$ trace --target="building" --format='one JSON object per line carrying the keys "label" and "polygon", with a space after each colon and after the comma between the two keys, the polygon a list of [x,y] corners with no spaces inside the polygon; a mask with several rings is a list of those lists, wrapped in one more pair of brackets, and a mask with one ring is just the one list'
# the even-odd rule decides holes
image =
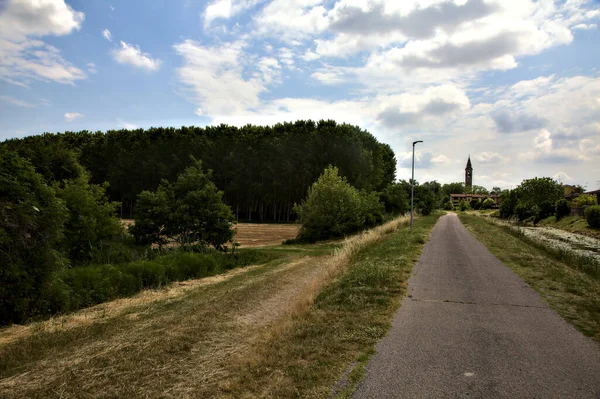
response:
{"label": "building", "polygon": [[[487,198],[492,198],[495,202],[497,207],[500,203],[501,199],[500,195],[476,194],[470,194],[451,194],[451,200],[454,206],[458,206],[461,200],[469,202],[479,199],[483,200]],[[473,174],[473,170],[471,161],[470,159],[470,154],[465,169],[465,187],[468,192],[472,188]]]}
{"label": "building", "polygon": [[473,169],[471,164],[470,155],[469,156],[465,170],[465,188],[467,189],[472,188]]}

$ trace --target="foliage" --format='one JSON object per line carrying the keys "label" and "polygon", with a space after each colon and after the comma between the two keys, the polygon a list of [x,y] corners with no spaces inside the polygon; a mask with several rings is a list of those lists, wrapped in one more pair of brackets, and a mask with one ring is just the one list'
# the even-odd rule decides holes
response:
{"label": "foliage", "polygon": [[364,227],[373,227],[382,223],[384,219],[385,208],[384,204],[380,202],[378,193],[374,192],[369,193],[365,191],[360,191],[361,208],[361,212],[364,217]]}
{"label": "foliage", "polygon": [[73,262],[80,263],[91,260],[92,252],[102,243],[117,237],[121,234],[123,230],[115,213],[118,203],[110,203],[106,195],[107,183],[101,186],[89,184],[89,175],[85,170],[81,170],[76,178],[71,180],[65,180],[61,183],[55,182],[53,187],[56,192],[57,197],[63,200],[68,210],[69,216],[65,224],[64,237],[61,246]]}
{"label": "foliage", "polygon": [[470,209],[469,202],[464,200],[460,200],[459,205],[459,210],[462,212],[466,211]]}
{"label": "foliage", "polygon": [[444,206],[444,210],[452,211],[454,210],[454,206],[452,201],[450,200],[446,202]]}
{"label": "foliage", "polygon": [[520,185],[513,190],[502,191],[502,203],[500,207],[500,214],[502,218],[507,218],[515,216],[522,221],[526,219],[533,218],[539,220],[554,214],[554,206],[563,196],[563,187],[553,179],[548,177],[544,177],[540,178],[536,178],[524,180]]}
{"label": "foliage", "polygon": [[574,206],[578,208],[585,207],[583,206],[588,206],[597,205],[597,198],[595,195],[587,194],[582,194],[574,199],[573,202]]}
{"label": "foliage", "polygon": [[139,129],[135,131],[123,130],[92,133],[88,131],[41,135],[7,141],[1,145],[14,149],[26,157],[30,157],[36,168],[48,169],[53,181],[72,177],[59,177],[52,163],[45,160],[55,151],[44,151],[52,146],[77,151],[82,164],[91,174],[91,182],[95,184],[109,183],[108,195],[111,201],[123,202],[122,215],[130,216],[137,196],[144,191],[156,192],[163,179],[173,182],[191,164],[190,155],[203,161],[204,168],[213,170],[213,183],[224,192],[223,201],[230,206],[239,220],[269,220],[288,221],[292,216],[292,205],[304,199],[310,186],[328,165],[335,165],[357,190],[382,191],[395,181],[396,161],[394,153],[388,145],[378,142],[374,136],[358,127],[329,120],[316,122],[310,120],[266,126],[247,125],[240,128],[226,125],[197,127]]}
{"label": "foliage", "polygon": [[545,177],[540,178],[536,177],[536,178],[524,180],[516,189],[519,200],[521,202],[527,207],[532,207],[535,205],[540,206],[545,201],[550,201],[551,203],[555,203],[563,197],[563,188],[558,182],[551,178]]}
{"label": "foliage", "polygon": [[589,226],[592,227],[596,228],[600,228],[600,206],[598,205],[594,205],[587,208],[586,207],[585,214],[586,220]]}
{"label": "foliage", "polygon": [[339,169],[330,165],[309,189],[307,197],[300,205],[294,205],[294,211],[298,214],[299,220],[302,226],[297,239],[312,242],[327,239],[341,237],[359,230],[365,224],[365,218],[363,212],[363,201],[358,191],[348,183],[345,177],[339,175]]}
{"label": "foliage", "polygon": [[478,198],[477,198],[470,201],[470,205],[472,209],[477,210],[481,209],[483,203],[482,199]]}
{"label": "foliage", "polygon": [[554,203],[548,200],[544,200],[539,206],[539,207],[538,211],[536,215],[536,222],[538,221],[554,215],[556,207]]}
{"label": "foliage", "polygon": [[571,208],[569,202],[565,199],[563,198],[556,203],[556,207],[555,211],[556,215],[556,220],[560,220],[562,218],[571,214]]}
{"label": "foliage", "polygon": [[489,192],[485,187],[477,185],[473,185],[472,187],[467,189],[466,191],[471,194],[482,194],[486,195],[490,193]]}
{"label": "foliage", "polygon": [[444,184],[442,187],[442,191],[444,196],[449,198],[451,194],[464,194],[465,192],[465,188],[464,183],[460,182],[453,182],[455,183]]}
{"label": "foliage", "polygon": [[485,209],[489,209],[493,208],[496,204],[496,202],[491,198],[487,198],[483,201],[482,206],[482,208]]}
{"label": "foliage", "polygon": [[66,313],[122,297],[131,296],[143,289],[157,288],[172,282],[204,277],[217,274],[230,269],[263,262],[270,260],[271,256],[256,250],[241,251],[234,255],[213,251],[201,254],[178,251],[151,261],[139,261],[118,265],[93,265],[61,270],[53,276],[50,286],[41,300],[45,306],[39,309],[41,314],[49,314]]}
{"label": "foliage", "polygon": [[383,203],[385,208],[385,212],[389,213],[393,215],[400,215],[404,214],[409,211],[410,207],[409,200],[409,195],[403,185],[399,183],[394,183],[389,185],[381,192],[380,197],[381,202]]}
{"label": "foliage", "polygon": [[212,246],[220,250],[233,236],[234,232],[232,228],[234,217],[229,207],[222,202],[222,194],[210,179],[212,171],[204,174],[201,161],[195,161],[194,165],[186,168],[173,184],[164,180],[155,192],[141,192],[136,208],[135,223],[131,230],[137,241],[144,244],[155,243],[161,245],[170,240],[175,240],[183,246],[197,244],[204,246]]}
{"label": "foliage", "polygon": [[506,190],[501,193],[501,202],[499,211],[500,217],[506,219],[511,217],[514,215],[516,206],[518,201],[518,196],[516,190]]}
{"label": "foliage", "polygon": [[[415,207],[423,216],[427,216],[431,214],[435,209],[438,209],[438,198],[435,191],[434,191],[436,187],[430,183],[425,183],[419,186],[415,181]],[[435,182],[437,183],[439,187],[439,183]]]}
{"label": "foliage", "polygon": [[23,321],[34,314],[37,303],[42,293],[46,289],[51,273],[62,266],[63,260],[56,248],[62,237],[63,225],[66,218],[66,209],[62,201],[55,196],[54,190],[46,185],[42,176],[35,172],[31,164],[13,152],[0,148],[0,266],[0,324]]}
{"label": "foliage", "polygon": [[502,191],[503,190],[499,187],[493,187],[490,193],[490,194],[495,195],[500,195]]}

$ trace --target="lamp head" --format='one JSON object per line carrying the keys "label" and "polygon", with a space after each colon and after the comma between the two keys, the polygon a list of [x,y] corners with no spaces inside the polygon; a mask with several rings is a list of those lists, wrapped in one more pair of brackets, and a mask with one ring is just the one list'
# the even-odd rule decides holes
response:
{"label": "lamp head", "polygon": [[413,142],[413,146],[418,143],[424,143],[422,142],[424,141],[421,140]]}

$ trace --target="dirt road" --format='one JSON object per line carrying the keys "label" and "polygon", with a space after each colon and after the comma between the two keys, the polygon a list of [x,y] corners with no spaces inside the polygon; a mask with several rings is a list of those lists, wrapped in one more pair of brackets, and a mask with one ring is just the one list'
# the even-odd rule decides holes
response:
{"label": "dirt road", "polygon": [[387,336],[378,344],[376,353],[368,364],[365,377],[354,394],[356,398],[600,398],[600,350],[595,343],[578,332],[544,304],[538,294],[498,260],[480,243],[471,236],[453,213],[440,219],[409,281],[409,295],[394,318],[392,328]]}

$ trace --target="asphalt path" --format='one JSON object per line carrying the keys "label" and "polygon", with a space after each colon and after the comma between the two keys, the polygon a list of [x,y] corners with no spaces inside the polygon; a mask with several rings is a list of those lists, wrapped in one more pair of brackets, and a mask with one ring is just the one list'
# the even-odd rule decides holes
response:
{"label": "asphalt path", "polygon": [[600,398],[600,347],[577,331],[543,303],[538,294],[493,255],[466,230],[454,213],[439,219],[408,283],[408,294],[394,317],[392,327],[387,336],[377,345],[376,352],[367,365],[365,377],[356,390],[355,398]]}

